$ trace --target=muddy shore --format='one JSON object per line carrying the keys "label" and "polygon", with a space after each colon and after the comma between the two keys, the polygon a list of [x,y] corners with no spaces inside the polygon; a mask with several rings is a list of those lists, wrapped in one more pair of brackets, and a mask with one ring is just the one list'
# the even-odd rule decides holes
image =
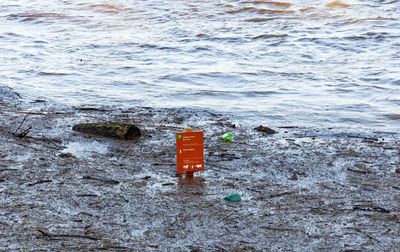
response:
{"label": "muddy shore", "polygon": [[[244,125],[233,116],[188,109],[121,108],[97,106],[67,107],[47,100],[27,101],[7,88],[0,86],[0,250],[94,250],[126,251],[137,250],[160,251],[304,251],[316,250],[339,251],[397,251],[400,247],[400,174],[395,172],[400,165],[400,139],[397,133],[361,130],[304,128],[287,125],[275,126],[276,134],[267,135],[254,130],[253,125]],[[193,178],[179,178],[175,176],[175,133],[188,126],[205,131],[206,172]],[[142,130],[142,136],[136,140],[119,140],[87,135],[71,130],[75,123],[102,122],[108,121],[135,124]],[[236,137],[232,143],[220,142],[219,136],[228,131],[234,132]],[[230,203],[222,198],[233,193],[239,193],[243,201]],[[24,138],[12,133],[26,130],[32,126]],[[256,122],[268,126],[266,122]]]}

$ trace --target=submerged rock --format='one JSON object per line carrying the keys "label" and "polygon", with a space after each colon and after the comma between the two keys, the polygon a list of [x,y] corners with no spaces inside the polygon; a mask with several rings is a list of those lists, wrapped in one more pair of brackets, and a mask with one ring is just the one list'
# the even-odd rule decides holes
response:
{"label": "submerged rock", "polygon": [[72,129],[79,132],[107,137],[114,138],[130,140],[138,138],[141,134],[140,129],[136,126],[131,124],[117,123],[85,123],[79,124],[74,125]]}

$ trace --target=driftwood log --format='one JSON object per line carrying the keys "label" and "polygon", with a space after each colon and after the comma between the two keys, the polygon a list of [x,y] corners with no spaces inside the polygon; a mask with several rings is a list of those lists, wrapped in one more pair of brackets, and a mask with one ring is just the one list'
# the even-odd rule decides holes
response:
{"label": "driftwood log", "polygon": [[74,125],[72,129],[76,131],[89,134],[98,135],[106,137],[122,139],[126,139],[129,140],[138,138],[141,134],[140,129],[134,125],[130,124],[118,123],[84,123],[82,124],[78,124]]}
{"label": "driftwood log", "polygon": [[255,130],[265,134],[273,134],[277,133],[276,131],[268,127],[261,125],[253,129]]}

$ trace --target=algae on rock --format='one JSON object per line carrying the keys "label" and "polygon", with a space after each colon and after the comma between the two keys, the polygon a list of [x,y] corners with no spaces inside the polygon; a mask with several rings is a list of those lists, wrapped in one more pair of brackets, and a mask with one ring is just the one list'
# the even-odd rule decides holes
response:
{"label": "algae on rock", "polygon": [[83,123],[74,125],[72,129],[79,132],[107,137],[123,139],[129,140],[138,138],[141,134],[140,129],[136,126],[131,124],[119,123]]}

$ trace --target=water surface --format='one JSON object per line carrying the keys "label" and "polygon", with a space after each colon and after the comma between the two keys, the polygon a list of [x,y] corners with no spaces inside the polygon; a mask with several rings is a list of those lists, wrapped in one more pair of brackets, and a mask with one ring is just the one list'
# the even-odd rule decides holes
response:
{"label": "water surface", "polygon": [[195,107],[235,113],[250,122],[274,125],[294,125],[326,127],[361,127],[392,131],[400,128],[400,1],[389,0],[303,1],[278,2],[258,0],[202,0],[198,1],[178,0],[119,0],[111,1],[55,0],[51,1],[3,0],[0,7],[0,84],[13,87],[27,97],[45,96],[60,102],[75,105],[91,103],[124,106]]}

